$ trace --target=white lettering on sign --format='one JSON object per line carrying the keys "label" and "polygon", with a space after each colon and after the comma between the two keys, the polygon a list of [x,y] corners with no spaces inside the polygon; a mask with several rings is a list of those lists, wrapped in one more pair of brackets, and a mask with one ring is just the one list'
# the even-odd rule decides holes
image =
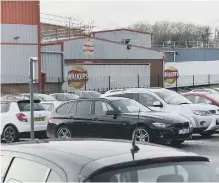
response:
{"label": "white lettering on sign", "polygon": [[174,78],[179,77],[179,73],[177,72],[166,72],[164,73],[165,77],[170,78]]}
{"label": "white lettering on sign", "polygon": [[68,76],[68,80],[84,80],[88,79],[88,74],[86,73],[69,73]]}

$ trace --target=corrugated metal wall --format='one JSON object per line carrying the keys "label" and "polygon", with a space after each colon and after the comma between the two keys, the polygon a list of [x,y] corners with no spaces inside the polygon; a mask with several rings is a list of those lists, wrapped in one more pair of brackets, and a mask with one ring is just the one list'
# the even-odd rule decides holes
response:
{"label": "corrugated metal wall", "polygon": [[1,1],[1,47],[1,84],[8,83],[28,83],[29,73],[29,57],[39,57],[38,45],[39,41],[38,37],[39,7],[39,1]]}
{"label": "corrugated metal wall", "polygon": [[[170,51],[174,51],[178,54],[175,54],[175,60],[176,62],[185,61],[206,61],[219,60],[219,49],[217,48],[177,48],[173,50]],[[167,62],[173,62],[173,54],[168,53],[168,58]]]}
{"label": "corrugated metal wall", "polygon": [[162,59],[164,54],[161,52],[145,49],[133,47],[132,46],[130,50],[128,50],[126,45],[118,44],[113,43],[109,41],[104,41],[96,39],[92,39],[90,40],[94,45],[95,52],[91,55],[86,55],[83,51],[83,44],[87,42],[86,38],[83,39],[78,39],[66,41],[64,43],[64,51],[65,59]]}
{"label": "corrugated metal wall", "polygon": [[147,47],[151,47],[151,35],[149,34],[145,34],[134,32],[122,30],[118,31],[104,32],[99,32],[95,33],[95,37],[96,37],[113,41],[122,42],[123,39],[131,39],[130,42],[130,44],[137,45],[139,45]]}
{"label": "corrugated metal wall", "polygon": [[[36,44],[38,43],[37,32],[37,25],[31,25],[13,24],[2,24],[1,27],[1,42],[12,43],[31,43]],[[13,39],[16,37],[18,37],[18,39]]]}
{"label": "corrugated metal wall", "polygon": [[38,24],[38,15],[39,1],[22,1],[18,0],[20,1],[1,1],[1,23],[6,24],[30,24],[34,25]]}
{"label": "corrugated metal wall", "polygon": [[30,56],[37,57],[38,55],[37,48],[39,47],[36,45],[31,45],[33,46],[27,45],[1,45],[1,83],[21,83],[28,82],[29,70],[29,58]]}
{"label": "corrugated metal wall", "polygon": [[61,45],[59,44],[55,45],[49,45],[43,46],[41,47],[42,53],[41,51],[42,57],[41,55],[42,65],[42,72],[45,72],[46,74],[46,81],[54,83],[55,82],[60,82],[62,81],[63,65],[63,60],[61,52]]}

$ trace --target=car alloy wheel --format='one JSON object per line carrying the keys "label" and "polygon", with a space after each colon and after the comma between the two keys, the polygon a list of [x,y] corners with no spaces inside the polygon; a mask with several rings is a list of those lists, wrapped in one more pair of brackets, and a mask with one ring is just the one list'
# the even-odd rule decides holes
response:
{"label": "car alloy wheel", "polygon": [[150,137],[148,131],[143,127],[138,127],[140,128],[136,128],[133,133],[132,137],[135,138],[136,141],[139,142],[144,142],[142,143],[150,142]]}
{"label": "car alloy wheel", "polygon": [[13,126],[8,126],[4,129],[4,133],[2,134],[4,134],[4,138],[6,142],[6,143],[10,143],[14,142],[18,140],[18,134],[16,130]]}
{"label": "car alloy wheel", "polygon": [[58,138],[65,139],[67,139],[71,138],[71,133],[67,126],[62,126],[58,129],[57,134]]}

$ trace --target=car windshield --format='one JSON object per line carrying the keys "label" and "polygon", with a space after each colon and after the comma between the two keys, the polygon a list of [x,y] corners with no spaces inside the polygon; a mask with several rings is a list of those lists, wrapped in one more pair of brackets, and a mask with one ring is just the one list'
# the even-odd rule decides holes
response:
{"label": "car windshield", "polygon": [[154,93],[156,94],[168,104],[176,105],[185,104],[191,104],[192,102],[187,99],[187,98],[181,95],[176,92],[169,90],[165,90],[167,91],[159,91]]}
{"label": "car windshield", "polygon": [[90,178],[89,182],[219,182],[218,176],[212,167],[208,163],[204,162],[178,162],[174,163],[159,163],[154,165],[140,166],[131,167],[118,169],[117,170],[109,171],[102,173]]}
{"label": "car windshield", "polygon": [[120,99],[118,100],[112,100],[112,103],[120,112],[125,113],[134,113],[139,112],[140,109],[140,112],[147,112],[151,111],[151,110],[134,100],[130,99]]}
{"label": "car windshield", "polygon": [[43,101],[55,101],[57,100],[53,97],[49,95],[43,94],[37,94],[38,97]]}
{"label": "car windshield", "polygon": [[219,102],[219,94],[207,94],[207,96],[211,98],[217,102]]}

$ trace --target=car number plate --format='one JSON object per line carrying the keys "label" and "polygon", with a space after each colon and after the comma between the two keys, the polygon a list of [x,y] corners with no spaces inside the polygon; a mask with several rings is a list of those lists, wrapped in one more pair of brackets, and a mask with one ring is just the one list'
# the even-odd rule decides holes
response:
{"label": "car number plate", "polygon": [[45,117],[36,117],[35,116],[34,121],[38,122],[39,121],[45,121]]}
{"label": "car number plate", "polygon": [[189,133],[189,129],[181,129],[183,130],[179,130],[179,134],[185,134]]}

